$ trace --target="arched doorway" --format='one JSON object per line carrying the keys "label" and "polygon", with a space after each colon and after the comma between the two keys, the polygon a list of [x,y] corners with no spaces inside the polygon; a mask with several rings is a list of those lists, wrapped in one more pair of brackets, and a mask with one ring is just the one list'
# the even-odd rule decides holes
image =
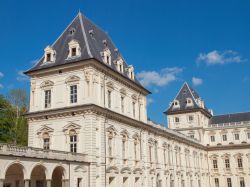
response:
{"label": "arched doorway", "polygon": [[62,187],[64,176],[64,172],[65,172],[63,167],[59,166],[55,168],[52,174],[52,187]]}
{"label": "arched doorway", "polygon": [[45,167],[41,165],[38,165],[34,167],[31,173],[31,187],[44,187],[48,186],[46,184],[46,171]]}
{"label": "arched doorway", "polygon": [[14,186],[18,187],[22,187],[24,183],[24,174],[23,172],[24,168],[21,164],[15,163],[8,167],[8,169],[6,171],[5,175],[4,186],[9,187]]}

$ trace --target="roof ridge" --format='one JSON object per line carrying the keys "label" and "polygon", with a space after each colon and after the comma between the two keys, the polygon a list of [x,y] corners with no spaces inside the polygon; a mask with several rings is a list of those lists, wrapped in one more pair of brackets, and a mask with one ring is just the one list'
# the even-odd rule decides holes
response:
{"label": "roof ridge", "polygon": [[197,105],[199,106],[194,96],[192,91],[187,83],[185,82],[194,100]]}
{"label": "roof ridge", "polygon": [[[62,36],[69,27],[76,19],[77,17],[78,19],[79,14],[81,14],[80,10],[79,13],[75,17],[61,33],[57,38],[52,44],[51,46],[53,47],[56,43]],[[39,61],[38,59],[37,62],[30,68],[25,72],[28,72],[29,71],[38,65],[38,62],[39,64],[42,59],[43,59],[44,55],[42,55],[40,59],[39,57]]]}
{"label": "roof ridge", "polygon": [[80,12],[78,15],[80,20],[80,23],[83,35],[84,39],[84,40],[86,44],[87,51],[89,56],[92,58],[93,56],[90,50],[89,44],[87,38],[86,33],[83,22],[83,16]]}
{"label": "roof ridge", "polygon": [[212,117],[223,116],[236,114],[243,114],[250,113],[250,111],[245,111],[247,112],[241,112],[231,113],[223,114],[215,115]]}

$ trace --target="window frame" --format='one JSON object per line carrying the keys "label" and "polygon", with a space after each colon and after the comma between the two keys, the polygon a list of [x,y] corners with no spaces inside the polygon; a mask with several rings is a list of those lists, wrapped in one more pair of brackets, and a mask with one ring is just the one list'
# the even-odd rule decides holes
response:
{"label": "window frame", "polygon": [[47,89],[45,90],[44,91],[44,107],[45,109],[50,108],[51,108],[51,100],[52,90],[51,89]]}
{"label": "window frame", "polygon": [[74,104],[78,102],[78,88],[77,84],[73,84],[69,86],[70,88],[70,104]]}

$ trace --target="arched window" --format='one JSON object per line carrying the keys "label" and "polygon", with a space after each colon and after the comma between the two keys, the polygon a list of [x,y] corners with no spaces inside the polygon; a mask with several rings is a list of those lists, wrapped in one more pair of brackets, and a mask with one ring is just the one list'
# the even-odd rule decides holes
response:
{"label": "arched window", "polygon": [[115,147],[114,143],[115,144],[114,140],[115,136],[117,133],[116,129],[112,126],[111,126],[107,128],[106,131],[107,135],[106,133],[107,137],[107,156],[110,157],[110,163],[112,160],[112,158],[115,154],[115,150],[114,145]]}
{"label": "arched window", "polygon": [[180,104],[178,100],[174,100],[173,103],[173,107],[175,108],[179,108],[180,106]]}
{"label": "arched window", "polygon": [[75,130],[71,130],[69,131],[70,145],[70,152],[76,153],[77,151],[77,135]]}

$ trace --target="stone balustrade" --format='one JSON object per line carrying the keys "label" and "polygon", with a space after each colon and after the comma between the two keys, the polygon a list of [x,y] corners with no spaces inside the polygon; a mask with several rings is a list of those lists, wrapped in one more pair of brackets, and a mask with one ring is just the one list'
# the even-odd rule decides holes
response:
{"label": "stone balustrade", "polygon": [[74,153],[62,151],[50,150],[46,150],[37,148],[29,147],[25,147],[7,144],[0,144],[0,155],[7,156],[27,157],[30,158],[49,159],[56,160],[69,161],[86,162],[88,161],[88,157],[86,154]]}

